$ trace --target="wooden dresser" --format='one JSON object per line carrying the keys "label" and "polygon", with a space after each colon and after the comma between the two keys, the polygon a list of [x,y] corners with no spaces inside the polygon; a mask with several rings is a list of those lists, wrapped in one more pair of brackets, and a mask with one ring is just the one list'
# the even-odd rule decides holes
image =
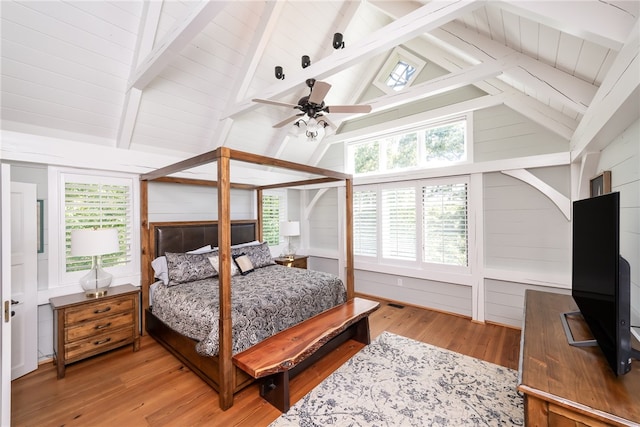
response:
{"label": "wooden dresser", "polygon": [[[519,389],[525,395],[525,422],[527,426],[640,426],[640,361],[633,361],[632,370],[624,376],[616,377],[598,347],[575,347],[569,345],[561,322],[561,313],[578,310],[571,296],[528,290],[525,297],[525,317],[522,332]],[[576,340],[583,340],[591,337],[588,328],[580,316],[571,317],[570,326]]]}
{"label": "wooden dresser", "polygon": [[283,257],[274,258],[274,261],[278,264],[290,267],[305,269],[307,269],[307,262],[308,256],[304,255],[296,255],[291,259]]}
{"label": "wooden dresser", "polygon": [[139,288],[129,285],[122,285],[109,288],[106,296],[98,298],[87,298],[84,293],[80,293],[51,298],[50,303],[54,313],[54,361],[57,367],[57,379],[64,378],[66,365],[128,344],[133,344],[133,351],[137,351],[139,347]]}

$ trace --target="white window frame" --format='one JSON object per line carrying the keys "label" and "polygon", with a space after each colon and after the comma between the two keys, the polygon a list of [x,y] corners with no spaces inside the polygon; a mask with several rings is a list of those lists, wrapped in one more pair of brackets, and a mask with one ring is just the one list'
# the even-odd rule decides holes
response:
{"label": "white window frame", "polygon": [[[377,256],[369,256],[354,254],[355,268],[412,277],[429,278],[436,280],[444,280],[447,276],[452,283],[467,283],[472,269],[472,259],[475,255],[476,250],[473,241],[474,225],[472,209],[469,202],[472,196],[471,179],[468,175],[438,178],[418,179],[407,181],[398,181],[376,184],[354,185],[354,193],[360,191],[376,191],[377,199],[378,222],[377,227]],[[422,244],[423,233],[422,186],[444,185],[466,183],[467,190],[467,266],[462,266],[424,262]],[[412,261],[384,258],[382,254],[382,219],[381,215],[382,199],[382,189],[387,188],[399,188],[411,186],[415,188],[416,218],[416,259]]]}
{"label": "white window frame", "polygon": [[[290,219],[288,213],[289,208],[288,205],[288,194],[286,189],[269,189],[267,190],[263,190],[263,196],[277,196],[279,199],[279,222],[286,221]],[[271,245],[272,253],[280,253],[286,244],[287,243],[283,236],[279,233],[279,243],[276,245]]]}
{"label": "white window frame", "polygon": [[[76,182],[130,183],[131,193],[131,239],[130,243],[131,251],[131,261],[125,265],[112,267],[108,267],[108,272],[114,276],[112,284],[130,283],[136,285],[140,284],[140,216],[139,179],[138,175],[103,171],[68,168],[49,167],[49,199],[50,203],[49,216],[50,223],[58,226],[49,227],[49,247],[54,249],[50,251],[49,269],[49,289],[69,287],[69,291],[81,290],[79,280],[87,271],[66,272],[66,263],[65,236],[66,232],[65,213],[65,182],[69,181]],[[54,290],[53,294],[61,294]]]}
{"label": "white window frame", "polygon": [[[391,53],[383,65],[373,81],[373,85],[387,94],[397,94],[414,84],[418,76],[425,66],[426,65],[426,61],[411,53],[407,50],[399,46],[398,45]],[[387,85],[386,82],[390,74],[399,62],[404,62],[416,69],[413,76],[401,90],[397,91]]]}
{"label": "white window frame", "polygon": [[[367,177],[390,176],[428,169],[434,169],[456,165],[471,164],[473,160],[473,154],[472,123],[473,117],[471,112],[444,120],[423,122],[417,125],[406,128],[398,129],[374,136],[351,141],[346,144],[345,154],[345,162],[347,171],[358,178]],[[417,154],[419,163],[414,167],[402,168],[378,171],[356,174],[354,168],[354,146],[380,141],[379,150],[380,167],[386,166],[386,145],[382,140],[414,132],[421,132],[431,128],[443,126],[460,121],[465,121],[465,159],[454,162],[431,162],[427,164],[423,163],[424,153],[424,139],[419,136],[417,142]]]}

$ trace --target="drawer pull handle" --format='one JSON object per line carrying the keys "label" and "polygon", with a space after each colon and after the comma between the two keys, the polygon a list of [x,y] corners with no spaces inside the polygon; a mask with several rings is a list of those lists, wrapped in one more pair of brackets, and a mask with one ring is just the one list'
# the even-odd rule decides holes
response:
{"label": "drawer pull handle", "polygon": [[95,309],[94,314],[98,314],[107,312],[111,310],[111,307],[109,306],[104,309],[100,310],[96,310]]}
{"label": "drawer pull handle", "polygon": [[110,342],[111,340],[111,338],[107,338],[107,339],[99,341],[95,341],[94,344],[95,345],[99,345]]}
{"label": "drawer pull handle", "polygon": [[111,322],[108,323],[104,325],[97,325],[96,324],[95,329],[98,330],[102,329],[107,328],[110,326],[111,326]]}

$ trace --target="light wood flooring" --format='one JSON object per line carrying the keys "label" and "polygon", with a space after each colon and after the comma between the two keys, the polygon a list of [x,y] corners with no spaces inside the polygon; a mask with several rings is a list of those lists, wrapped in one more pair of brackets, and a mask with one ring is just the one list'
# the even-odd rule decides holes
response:
{"label": "light wood flooring", "polygon": [[[257,385],[251,385],[236,395],[233,407],[224,412],[219,409],[217,393],[196,376],[149,336],[145,335],[141,340],[140,350],[134,353],[129,346],[67,366],[65,379],[57,380],[53,363],[42,364],[38,370],[14,381],[12,385],[12,426],[18,426],[248,426],[266,426],[280,415],[279,411],[260,398]],[[381,308],[370,316],[371,338],[375,338],[384,330],[515,369],[518,363],[520,331],[502,326],[475,323],[466,318],[412,307],[396,308],[381,300]],[[292,405],[362,348],[362,344],[350,340],[290,381]]]}

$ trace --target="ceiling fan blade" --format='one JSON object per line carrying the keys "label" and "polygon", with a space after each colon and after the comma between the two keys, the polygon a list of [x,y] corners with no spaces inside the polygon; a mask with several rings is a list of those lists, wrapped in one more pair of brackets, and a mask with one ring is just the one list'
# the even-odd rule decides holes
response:
{"label": "ceiling fan blade", "polygon": [[308,102],[313,104],[320,105],[323,101],[326,95],[331,87],[331,85],[325,82],[319,81],[315,81],[312,88],[311,93],[309,97]]}
{"label": "ceiling fan blade", "polygon": [[280,128],[296,120],[297,118],[302,116],[304,114],[298,114],[300,115],[295,115],[288,118],[280,122],[273,125],[272,127],[275,128]]}
{"label": "ceiling fan blade", "polygon": [[253,102],[261,103],[266,104],[285,107],[292,108],[298,108],[298,105],[294,104],[287,103],[269,100],[261,99],[252,99]]}
{"label": "ceiling fan blade", "polygon": [[371,112],[372,108],[370,105],[336,105],[332,106],[327,106],[325,110],[329,113],[367,113]]}

